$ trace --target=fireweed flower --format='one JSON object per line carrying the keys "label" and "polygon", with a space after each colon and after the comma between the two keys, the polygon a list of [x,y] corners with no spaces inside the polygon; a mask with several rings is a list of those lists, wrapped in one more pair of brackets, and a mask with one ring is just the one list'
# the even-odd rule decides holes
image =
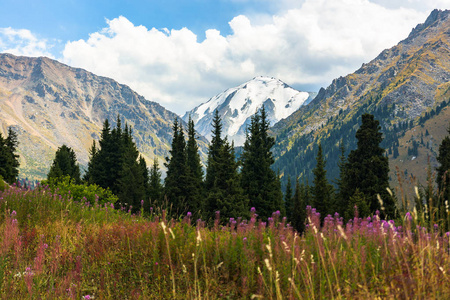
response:
{"label": "fireweed flower", "polygon": [[192,215],[192,213],[191,212],[187,212],[187,216],[189,219]]}

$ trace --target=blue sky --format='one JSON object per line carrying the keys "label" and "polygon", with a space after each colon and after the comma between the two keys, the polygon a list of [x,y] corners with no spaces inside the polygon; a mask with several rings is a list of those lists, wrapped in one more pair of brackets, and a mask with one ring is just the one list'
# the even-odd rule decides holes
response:
{"label": "blue sky", "polygon": [[128,85],[150,100],[156,101],[177,113],[182,114],[227,88],[235,86],[260,75],[273,76],[300,90],[315,91],[330,84],[332,79],[353,72],[363,63],[372,59],[382,50],[393,46],[406,37],[413,27],[424,21],[433,8],[450,8],[450,0],[205,0],[126,1],[104,0],[78,1],[72,0],[0,0],[0,51],[29,56],[48,56],[75,67],[81,67],[99,75],[107,76]]}

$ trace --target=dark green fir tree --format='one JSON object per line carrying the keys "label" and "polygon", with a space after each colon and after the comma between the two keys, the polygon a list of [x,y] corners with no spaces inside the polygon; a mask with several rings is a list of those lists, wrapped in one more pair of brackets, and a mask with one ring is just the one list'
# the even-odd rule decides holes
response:
{"label": "dark green fir tree", "polygon": [[318,152],[316,158],[316,166],[313,171],[314,175],[314,178],[312,190],[313,202],[313,206],[321,215],[322,220],[329,214],[333,214],[334,205],[333,200],[333,186],[328,183],[326,176],[326,171],[325,166],[326,162],[324,158],[321,143],[318,147]]}
{"label": "dark green fir tree", "polygon": [[289,174],[287,181],[285,192],[284,201],[287,220],[290,221],[292,220],[293,206],[294,208],[293,201],[292,189],[291,182],[291,178]]}
{"label": "dark green fir tree", "polygon": [[187,189],[188,189],[187,193],[189,197],[188,202],[189,210],[193,213],[195,217],[201,217],[202,214],[205,208],[205,203],[204,199],[205,195],[203,187],[203,170],[200,157],[199,150],[196,139],[196,133],[193,120],[189,116],[188,129],[188,138],[186,152],[187,157],[188,175],[187,173],[188,178],[187,182],[188,184]]}
{"label": "dark green fir tree", "polygon": [[156,210],[156,207],[161,207],[163,198],[164,188],[162,184],[162,176],[159,167],[158,159],[156,157],[153,162],[153,164],[150,170],[150,178],[149,191],[148,195],[150,200],[144,208],[146,211],[150,211],[150,207],[153,206]]}
{"label": "dark green fir tree", "polygon": [[166,156],[166,161],[165,165],[167,169],[167,172],[165,180],[165,195],[167,198],[172,213],[174,217],[184,214],[188,211],[187,193],[188,187],[188,171],[186,149],[186,142],[184,136],[183,129],[177,118],[175,120],[173,126],[173,136],[170,153],[171,154],[170,158]]}
{"label": "dark green fir tree", "polygon": [[[383,217],[396,218],[396,206],[393,197],[388,193],[387,188],[389,188],[389,167],[388,158],[384,155],[385,149],[381,148],[380,144],[383,140],[379,121],[374,119],[374,116],[370,114],[361,115],[362,123],[356,133],[357,145],[357,149],[350,152],[349,156],[344,168],[344,173],[341,180],[343,180],[342,197],[349,199],[358,194],[357,191],[363,194],[369,208],[370,213],[375,213],[378,209]],[[382,204],[378,199],[378,194],[382,200]]]}
{"label": "dark green fir tree", "polygon": [[297,179],[296,182],[295,192],[293,198],[293,207],[291,219],[291,223],[295,230],[296,230],[300,233],[303,233],[305,229],[306,217],[306,208],[307,198],[309,194],[309,187],[303,183],[301,185]]}
{"label": "dark green fir tree", "polygon": [[215,162],[218,158],[222,147],[224,143],[224,141],[221,136],[222,132],[222,125],[221,120],[218,113],[218,110],[215,110],[214,115],[212,122],[212,126],[213,128],[212,133],[212,137],[210,145],[209,145],[207,161],[207,169],[205,180],[205,190],[208,191],[214,186],[214,182],[216,178],[216,168],[215,170],[217,164]]}
{"label": "dark green fir tree", "polygon": [[18,179],[19,169],[19,157],[16,152],[17,151],[18,143],[17,135],[15,131],[14,132],[10,126],[8,129],[8,136],[4,139],[0,132],[0,176],[2,176],[5,181],[11,184],[15,183]]}
{"label": "dark green fir tree", "polygon": [[274,138],[268,135],[269,124],[264,106],[261,110],[254,115],[248,128],[241,158],[242,167],[241,172],[241,185],[244,191],[244,195],[250,200],[250,206],[255,207],[261,218],[266,219],[271,216],[274,211],[284,211],[283,198],[279,176],[271,169],[271,165],[275,162],[271,150],[274,144]]}
{"label": "dark green fir tree", "polygon": [[65,145],[60,146],[55,153],[55,157],[49,171],[47,175],[47,180],[61,178],[68,175],[77,184],[81,184],[80,171],[79,165],[77,162],[76,155],[74,151],[69,147]]}
{"label": "dark green fir tree", "polygon": [[212,188],[208,190],[207,203],[207,214],[204,216],[212,221],[215,217],[215,213],[220,211],[220,218],[222,223],[226,223],[231,218],[248,217],[248,200],[243,194],[242,188],[240,187],[240,183],[238,171],[238,164],[235,159],[234,145],[228,143],[227,139],[225,139],[219,151],[218,155],[215,159],[210,161],[214,166],[216,176]]}

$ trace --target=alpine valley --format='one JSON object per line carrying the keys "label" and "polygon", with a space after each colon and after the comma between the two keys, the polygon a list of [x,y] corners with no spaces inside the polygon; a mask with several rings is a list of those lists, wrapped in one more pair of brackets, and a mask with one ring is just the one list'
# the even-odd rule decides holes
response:
{"label": "alpine valley", "polygon": [[352,74],[334,80],[330,86],[321,90],[309,105],[303,106],[292,115],[276,124],[272,129],[276,139],[275,154],[277,158],[274,168],[280,170],[285,176],[298,177],[311,181],[318,144],[321,143],[327,163],[328,177],[333,180],[339,176],[338,164],[341,151],[340,147],[342,143],[347,153],[356,147],[355,133],[359,126],[362,113],[372,113],[380,122],[384,136],[383,145],[389,156],[392,181],[407,179],[414,184],[417,180],[425,185],[426,181],[428,160],[433,171],[437,164],[436,158],[439,144],[447,133],[450,119],[450,48],[450,11],[434,10],[423,24],[417,25],[407,38],[394,47],[384,50],[373,60],[366,64]]}
{"label": "alpine valley", "polygon": [[[275,157],[274,169],[279,171],[285,180],[288,176],[311,181],[318,144],[322,145],[326,161],[329,180],[339,177],[338,163],[343,145],[346,153],[356,148],[355,133],[359,126],[362,113],[371,113],[379,120],[384,134],[383,146],[390,160],[391,180],[415,178],[425,184],[428,163],[435,169],[438,145],[447,133],[450,115],[450,11],[434,10],[424,23],[416,26],[407,38],[394,47],[387,49],[352,74],[335,79],[326,89],[322,88],[317,94],[297,91],[281,81],[270,77],[257,77],[239,86],[226,90],[185,114],[182,119],[187,121],[190,115],[196,125],[204,162],[213,114],[216,109],[223,120],[223,131],[238,147],[245,141],[245,130],[252,116],[263,104],[272,125],[271,132],[276,138],[276,144],[272,150]],[[133,136],[139,150],[147,160],[157,157],[162,158],[168,155],[172,138],[172,122],[177,116],[156,103],[146,100],[128,87],[108,78],[97,76],[84,70],[70,67],[48,58],[17,57],[10,54],[0,54],[0,131],[4,135],[10,126],[19,134],[20,176],[38,179],[45,177],[56,149],[64,143],[74,149],[81,165],[86,165],[92,140],[98,140],[103,122],[107,117],[114,127],[118,113],[122,116],[122,122],[133,126]]]}

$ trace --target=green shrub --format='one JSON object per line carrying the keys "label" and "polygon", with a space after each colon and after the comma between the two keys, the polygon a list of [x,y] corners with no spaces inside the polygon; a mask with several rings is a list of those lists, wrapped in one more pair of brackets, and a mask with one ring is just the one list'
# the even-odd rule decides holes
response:
{"label": "green shrub", "polygon": [[71,196],[74,201],[84,202],[88,202],[91,204],[95,204],[96,200],[98,200],[98,204],[115,203],[118,199],[118,197],[112,193],[109,189],[105,189],[95,184],[76,184],[74,178],[73,180],[69,175],[57,178],[51,178],[50,180],[46,180],[42,181],[42,185],[48,185],[53,193],[56,193],[63,196]]}

